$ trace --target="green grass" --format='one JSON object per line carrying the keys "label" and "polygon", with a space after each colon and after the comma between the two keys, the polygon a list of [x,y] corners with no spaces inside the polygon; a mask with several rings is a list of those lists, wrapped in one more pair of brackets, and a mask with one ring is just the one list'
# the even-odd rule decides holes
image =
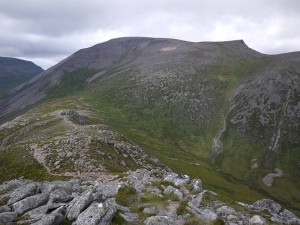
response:
{"label": "green grass", "polygon": [[3,197],[5,198],[1,198],[0,201],[0,206],[2,206],[6,205],[9,199],[9,197]]}
{"label": "green grass", "polygon": [[118,210],[115,214],[110,224],[113,225],[124,225],[128,224],[126,220],[120,215],[120,211]]}
{"label": "green grass", "polygon": [[140,197],[141,202],[148,203],[152,205],[157,205],[166,206],[168,204],[168,200],[173,201],[179,201],[178,196],[177,196],[173,193],[168,194],[164,195],[161,197],[157,195],[147,191]]}
{"label": "green grass", "polygon": [[126,187],[121,187],[118,191],[117,195],[115,196],[116,200],[117,203],[124,206],[129,206],[133,204],[133,203],[137,201],[136,191],[134,187],[130,186],[124,186]]}
{"label": "green grass", "polygon": [[19,149],[15,148],[16,149],[10,149],[3,152],[0,156],[0,183],[21,177],[23,177],[26,179],[30,179],[39,181],[48,180],[63,179],[63,177],[56,177],[48,174],[45,168],[41,165],[30,155],[26,153],[27,150],[20,148]]}
{"label": "green grass", "polygon": [[177,209],[176,210],[177,215],[182,215],[186,213],[186,209],[188,202],[188,200],[185,200],[181,201]]}
{"label": "green grass", "polygon": [[[262,65],[272,63],[271,58],[259,59],[236,57],[232,57],[233,53],[227,49],[223,49],[221,58],[216,64],[205,66],[201,69],[194,68],[193,72],[186,71],[186,78],[170,80],[164,84],[172,93],[180,92],[183,86],[187,88],[189,93],[188,97],[182,96],[172,102],[166,102],[162,100],[163,92],[154,85],[144,86],[134,79],[139,75],[138,69],[129,69],[105,75],[99,78],[88,87],[85,80],[97,71],[84,68],[64,73],[59,86],[52,88],[48,93],[47,101],[38,108],[44,112],[55,109],[71,108],[88,109],[93,112],[91,123],[101,123],[109,125],[115,130],[141,146],[149,153],[174,170],[189,175],[193,178],[200,178],[204,184],[204,188],[214,190],[228,200],[232,199],[251,203],[258,199],[271,195],[297,206],[292,202],[298,199],[295,195],[299,189],[291,179],[292,171],[286,173],[287,180],[292,191],[288,195],[284,188],[284,182],[276,181],[276,188],[271,190],[263,189],[258,181],[262,175],[262,172],[250,171],[249,161],[255,157],[262,160],[264,153],[263,149],[264,143],[252,143],[246,140],[236,138],[229,128],[222,139],[225,151],[218,166],[224,171],[222,172],[208,164],[212,140],[222,125],[222,115],[226,112],[228,105],[228,99],[232,94],[238,83],[244,76],[256,72]],[[185,110],[189,105],[188,99],[197,98],[204,99],[203,105],[207,105],[207,111],[192,113],[193,121],[188,117]],[[161,201],[151,195],[148,201]],[[201,92],[202,87],[211,87],[209,91]],[[108,169],[120,172],[115,165]],[[63,104],[68,101],[73,101],[77,104]],[[291,155],[297,158],[296,149]],[[194,52],[201,56],[204,52]],[[160,70],[159,65],[152,69]],[[92,152],[94,156],[98,156],[96,152]],[[203,119],[198,116],[203,115]]]}

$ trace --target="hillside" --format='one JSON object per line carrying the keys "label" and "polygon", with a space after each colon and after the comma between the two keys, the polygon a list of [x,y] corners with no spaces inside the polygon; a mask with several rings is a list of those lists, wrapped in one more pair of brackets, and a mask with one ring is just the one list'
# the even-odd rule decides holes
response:
{"label": "hillside", "polygon": [[[19,87],[0,103],[0,121],[7,121],[18,115],[23,115],[17,119],[26,120],[21,124],[13,121],[2,126],[1,131],[2,148],[21,157],[34,157],[31,146],[37,143],[39,148],[48,149],[50,158],[46,158],[45,166],[57,173],[73,167],[79,155],[68,140],[69,136],[78,135],[78,140],[94,140],[97,130],[98,123],[107,126],[130,143],[134,142],[148,154],[155,157],[175,171],[187,174],[194,178],[201,178],[208,187],[233,199],[249,202],[256,200],[262,195],[270,197],[296,210],[300,209],[299,192],[300,188],[299,177],[300,146],[299,142],[300,124],[300,63],[300,56],[298,52],[279,55],[265,55],[251,49],[242,41],[195,43],[171,39],[139,38],[119,38],[81,50]],[[73,110],[84,113],[88,120],[87,127],[78,131],[57,114],[58,110]],[[132,157],[125,165],[109,169],[115,172],[122,172],[139,166]],[[67,163],[59,149],[73,149],[74,160]],[[2,181],[23,175],[35,178],[36,174],[28,174],[26,168],[10,177],[1,177]],[[91,145],[93,149],[107,149],[106,145],[97,146],[92,142],[83,141],[82,146]],[[9,154],[0,155],[2,162],[8,160]],[[52,121],[43,126],[38,123],[43,120]],[[92,172],[85,167],[82,163],[82,172]],[[54,137],[62,142],[50,142]],[[112,162],[121,160],[117,156]],[[13,160],[18,165],[17,156]],[[41,167],[41,175],[46,173]]]}
{"label": "hillside", "polygon": [[9,90],[29,80],[43,71],[43,69],[31,62],[14,58],[2,57],[0,57],[0,100],[3,99]]}

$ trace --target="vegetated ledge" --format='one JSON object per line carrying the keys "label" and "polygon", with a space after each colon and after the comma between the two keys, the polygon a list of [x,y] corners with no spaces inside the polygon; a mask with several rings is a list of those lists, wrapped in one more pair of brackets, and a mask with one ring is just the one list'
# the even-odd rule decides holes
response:
{"label": "vegetated ledge", "polygon": [[239,202],[222,202],[222,197],[211,191],[202,189],[202,182],[198,179],[191,180],[187,175],[178,174],[166,169],[140,169],[125,173],[107,180],[84,177],[67,181],[39,182],[22,179],[12,180],[0,185],[0,224],[72,224],[76,225],[89,224],[144,224],[148,225],[171,224],[185,225],[192,224],[300,224],[300,219],[287,209],[281,210],[281,206],[275,202],[269,199],[258,200],[251,205],[244,204]]}

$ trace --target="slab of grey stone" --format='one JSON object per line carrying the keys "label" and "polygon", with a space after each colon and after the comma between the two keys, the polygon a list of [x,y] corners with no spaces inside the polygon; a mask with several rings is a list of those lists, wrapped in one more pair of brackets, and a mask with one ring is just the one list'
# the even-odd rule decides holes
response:
{"label": "slab of grey stone", "polygon": [[17,213],[17,215],[21,215],[28,211],[38,207],[47,203],[49,198],[49,194],[45,193],[41,193],[43,194],[39,194],[32,196],[28,197],[15,203],[12,205],[13,211]]}
{"label": "slab of grey stone", "polygon": [[89,205],[92,200],[93,202],[93,190],[89,189],[90,190],[87,190],[80,196],[74,198],[70,203],[67,210],[67,218],[72,221],[77,219],[77,218],[84,208]]}
{"label": "slab of grey stone", "polygon": [[144,223],[146,225],[174,225],[175,223],[175,221],[169,217],[165,216],[153,216],[148,218],[147,218]]}
{"label": "slab of grey stone", "polygon": [[72,224],[75,225],[96,225],[101,224],[101,222],[108,211],[110,209],[103,204],[104,203],[94,203],[92,204],[78,216],[77,220]]}
{"label": "slab of grey stone", "polygon": [[3,212],[5,213],[0,213],[0,224],[9,224],[9,223],[14,221],[17,217],[17,214],[13,212]]}
{"label": "slab of grey stone", "polygon": [[11,210],[11,208],[9,206],[5,205],[1,206],[0,207],[0,213],[6,212],[10,212]]}
{"label": "slab of grey stone", "polygon": [[271,214],[278,214],[280,212],[281,206],[277,203],[270,199],[262,199],[260,200],[259,200],[253,203],[252,206],[256,208],[264,209],[268,210]]}
{"label": "slab of grey stone", "polygon": [[14,203],[27,197],[32,196],[36,194],[40,193],[40,187],[38,183],[34,182],[20,187],[13,191],[8,202],[8,205],[12,205]]}

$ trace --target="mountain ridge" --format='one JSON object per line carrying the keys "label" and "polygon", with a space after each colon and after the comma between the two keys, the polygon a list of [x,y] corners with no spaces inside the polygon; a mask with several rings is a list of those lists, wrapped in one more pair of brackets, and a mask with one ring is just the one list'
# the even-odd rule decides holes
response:
{"label": "mountain ridge", "polygon": [[[43,111],[43,107],[47,108],[60,109],[59,105],[66,101],[74,101],[74,107],[84,111],[86,104],[91,112],[91,122],[107,124],[115,130],[141,145],[149,155],[153,155],[176,171],[185,173],[194,177],[202,174],[204,182],[221,191],[220,178],[207,163],[209,157],[213,159],[216,170],[236,178],[243,185],[247,185],[256,190],[260,190],[299,209],[299,183],[298,179],[299,143],[300,117],[299,92],[300,56],[299,52],[275,55],[266,55],[251,49],[243,41],[215,42],[187,42],[173,39],[129,37],[112,40],[78,51],[25,84],[0,103],[0,117],[3,121],[7,115],[15,115],[19,110],[30,109]],[[275,176],[270,187],[264,183],[264,178],[278,169],[284,172],[282,176]],[[284,187],[289,186],[289,193]]]}
{"label": "mountain ridge", "polygon": [[8,95],[9,90],[29,80],[43,71],[43,69],[32,62],[16,58],[6,57],[0,57],[0,101]]}

